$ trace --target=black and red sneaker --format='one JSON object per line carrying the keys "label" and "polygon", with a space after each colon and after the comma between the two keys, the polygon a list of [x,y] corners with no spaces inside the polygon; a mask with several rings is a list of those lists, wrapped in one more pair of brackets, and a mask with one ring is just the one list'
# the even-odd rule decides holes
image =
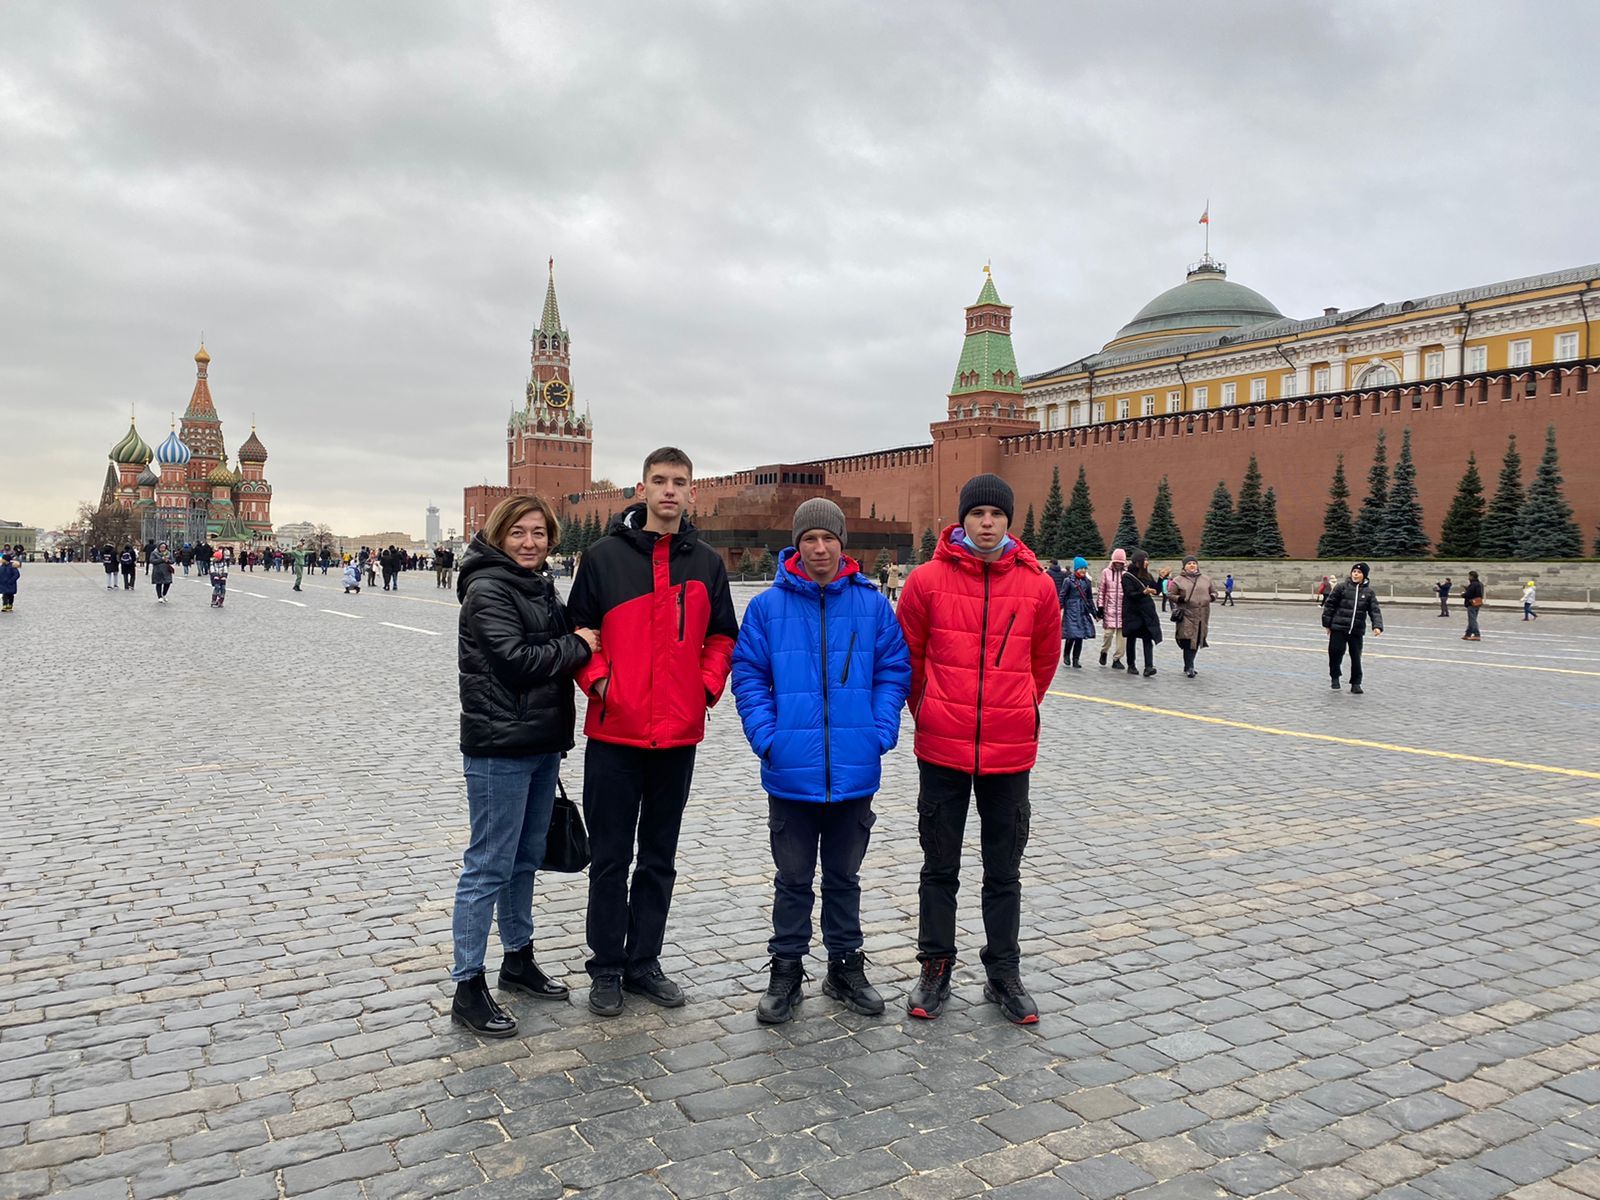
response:
{"label": "black and red sneaker", "polygon": [[1014,1024],[1029,1025],[1039,1022],[1038,1008],[1016,975],[1000,978],[991,978],[986,981],[984,989],[984,998],[997,1004],[1005,1017]]}
{"label": "black and red sneaker", "polygon": [[930,959],[923,962],[920,978],[908,996],[907,1009],[910,1016],[925,1019],[936,1019],[940,1014],[949,995],[953,962],[949,959]]}

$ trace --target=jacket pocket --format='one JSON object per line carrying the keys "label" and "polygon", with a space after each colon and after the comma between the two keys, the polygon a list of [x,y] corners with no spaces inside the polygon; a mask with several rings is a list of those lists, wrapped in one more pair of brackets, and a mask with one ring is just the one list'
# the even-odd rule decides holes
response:
{"label": "jacket pocket", "polygon": [[856,631],[852,631],[850,640],[847,649],[845,664],[840,680],[841,686],[846,685],[849,677],[854,647],[858,636]]}
{"label": "jacket pocket", "polygon": [[1002,637],[998,653],[997,653],[994,664],[996,667],[1000,666],[1004,652],[1016,620],[1016,613],[1013,612],[1009,618]]}

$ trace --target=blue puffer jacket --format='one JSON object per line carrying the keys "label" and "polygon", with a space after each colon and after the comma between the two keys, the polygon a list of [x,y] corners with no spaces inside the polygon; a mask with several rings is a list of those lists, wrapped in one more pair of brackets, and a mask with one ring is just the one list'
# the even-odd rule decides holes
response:
{"label": "blue puffer jacket", "polygon": [[870,797],[879,790],[881,756],[896,745],[911,676],[909,652],[891,606],[853,560],[844,558],[836,580],[822,588],[803,573],[796,549],[781,553],[773,586],[750,601],[733,654],[732,687],[746,737],[761,760],[762,785],[771,796],[791,801],[834,802]]}

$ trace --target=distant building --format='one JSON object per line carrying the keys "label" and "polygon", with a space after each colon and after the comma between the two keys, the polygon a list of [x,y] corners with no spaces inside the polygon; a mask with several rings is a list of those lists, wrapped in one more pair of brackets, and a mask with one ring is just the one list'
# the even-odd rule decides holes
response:
{"label": "distant building", "polygon": [[33,554],[39,547],[40,532],[37,528],[25,526],[17,522],[0,520],[0,543],[9,548],[21,545],[25,553]]}
{"label": "distant building", "polygon": [[279,543],[288,546],[292,546],[312,541],[315,535],[315,525],[308,521],[280,524],[276,531],[276,538]]}
{"label": "distant building", "polygon": [[440,510],[437,506],[430,503],[426,509],[425,532],[425,540],[429,548],[438,545],[442,539],[440,515]]}

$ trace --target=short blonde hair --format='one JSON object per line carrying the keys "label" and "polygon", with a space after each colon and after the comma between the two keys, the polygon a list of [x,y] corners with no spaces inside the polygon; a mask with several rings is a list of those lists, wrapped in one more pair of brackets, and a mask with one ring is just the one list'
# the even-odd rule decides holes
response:
{"label": "short blonde hair", "polygon": [[559,545],[561,538],[560,522],[550,504],[540,496],[528,494],[510,497],[500,502],[492,511],[483,530],[484,538],[498,549],[505,550],[504,543],[512,527],[534,511],[542,514],[548,536],[548,545],[552,551]]}

